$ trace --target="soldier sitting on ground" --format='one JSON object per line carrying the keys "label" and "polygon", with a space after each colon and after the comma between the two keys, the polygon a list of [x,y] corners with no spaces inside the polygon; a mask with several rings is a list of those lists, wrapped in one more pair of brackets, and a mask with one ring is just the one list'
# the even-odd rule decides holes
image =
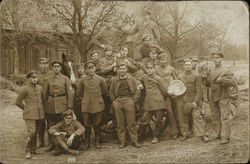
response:
{"label": "soldier sitting on ground", "polygon": [[71,154],[75,155],[79,155],[81,153],[76,149],[79,149],[81,145],[82,141],[82,137],[81,137],[85,131],[84,127],[81,124],[81,123],[76,120],[73,120],[73,112],[71,111],[66,111],[63,113],[64,119],[64,120],[53,126],[49,129],[49,132],[52,136],[52,141],[55,146],[55,148],[52,152],[53,155],[59,155],[65,152]]}

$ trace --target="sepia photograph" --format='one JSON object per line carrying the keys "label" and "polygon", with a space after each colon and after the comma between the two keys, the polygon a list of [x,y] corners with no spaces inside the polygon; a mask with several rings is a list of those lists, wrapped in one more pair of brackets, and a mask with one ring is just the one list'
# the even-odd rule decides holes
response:
{"label": "sepia photograph", "polygon": [[249,7],[247,1],[217,1],[195,0],[191,1],[163,0],[48,0],[1,0],[0,5],[0,123],[0,163],[41,164],[88,163],[248,163],[250,159],[249,144]]}

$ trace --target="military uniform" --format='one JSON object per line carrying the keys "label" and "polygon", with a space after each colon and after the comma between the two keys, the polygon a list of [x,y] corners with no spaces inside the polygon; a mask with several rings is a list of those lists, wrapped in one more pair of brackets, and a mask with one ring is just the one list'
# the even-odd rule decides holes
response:
{"label": "military uniform", "polygon": [[[15,103],[17,106],[23,110],[23,118],[25,121],[27,127],[28,133],[26,145],[26,152],[35,152],[36,146],[36,139],[38,132],[39,128],[40,129],[44,119],[44,111],[42,103],[42,90],[41,86],[32,84],[29,82],[22,90],[18,95],[18,96]],[[29,72],[27,76],[33,76],[31,75],[35,73],[33,72]],[[22,104],[24,100],[25,104]]]}
{"label": "military uniform", "polygon": [[[39,71],[38,74],[38,85],[40,85],[43,89],[45,82],[45,80],[49,78],[49,77],[53,75],[53,71],[49,71],[49,70],[46,72]],[[39,143],[40,145],[37,147],[42,147],[44,144],[44,138],[46,126],[45,118],[43,121],[43,122],[41,126],[42,127],[38,129]],[[44,110],[47,106],[44,104],[43,105]],[[44,103],[44,99],[43,102]]]}
{"label": "military uniform", "polygon": [[138,147],[138,139],[136,127],[136,113],[135,102],[139,101],[140,94],[139,90],[137,88],[137,83],[135,79],[131,76],[127,75],[126,78],[122,79],[118,76],[117,77],[112,79],[111,86],[109,91],[110,97],[113,102],[113,107],[115,111],[115,114],[117,122],[118,133],[118,137],[121,143],[121,148],[125,146],[126,142],[126,130],[127,128],[130,138],[131,142],[136,146]]}
{"label": "military uniform", "polygon": [[[52,140],[55,146],[55,150],[54,150],[51,152],[55,155],[59,155],[61,151],[62,152],[65,151],[72,154],[78,154],[78,152],[72,150],[78,149],[80,148],[82,141],[82,137],[81,137],[85,130],[81,123],[76,120],[73,120],[73,116],[74,115],[70,116],[70,117],[66,115],[66,116],[63,117],[68,117],[70,118],[68,119],[72,119],[72,122],[69,124],[66,123],[65,120],[60,122],[55,125],[51,126],[49,130],[50,135],[52,135]],[[72,144],[69,145],[66,143],[67,141],[73,134],[74,136],[74,140],[73,138]],[[55,135],[57,132],[62,134]]]}
{"label": "military uniform", "polygon": [[143,107],[144,112],[140,120],[140,133],[142,133],[145,128],[145,126],[149,124],[153,116],[155,117],[156,121],[156,127],[154,131],[153,132],[153,136],[157,138],[159,137],[161,132],[164,125],[163,119],[164,117],[164,111],[166,108],[165,96],[167,95],[167,89],[165,84],[162,78],[161,78],[157,75],[153,75],[152,77],[148,75],[144,75],[141,80],[144,86],[145,90],[145,95]]}
{"label": "military uniform", "polygon": [[67,109],[72,109],[71,93],[70,88],[70,82],[68,78],[60,73],[57,76],[54,72],[53,76],[49,77],[45,82],[44,89],[44,98],[47,106],[45,109],[45,115],[47,120],[48,128],[49,128],[53,125],[63,120],[62,114],[63,112],[69,110]]}
{"label": "military uniform", "polygon": [[[213,127],[215,131],[215,134],[207,134],[209,138],[220,138],[220,136],[222,140],[226,140],[228,142],[230,138],[230,133],[231,129],[230,125],[232,117],[232,111],[231,104],[230,91],[231,87],[233,87],[237,85],[235,79],[233,75],[230,71],[225,70],[225,68],[221,65],[214,68],[213,72],[212,70],[208,79],[208,86],[211,87],[211,91],[209,99],[210,100],[210,104],[212,121],[213,122],[215,126]],[[225,73],[226,71],[229,76],[228,76],[222,75],[227,73]]]}
{"label": "military uniform", "polygon": [[107,96],[108,94],[107,85],[106,87],[105,79],[98,75],[90,76],[88,75],[82,79],[80,83],[80,88],[81,106],[81,110],[83,119],[83,123],[86,129],[85,137],[86,141],[86,147],[87,149],[90,145],[90,139],[92,126],[93,126],[95,134],[95,142],[98,146],[101,138],[100,128],[100,124],[102,120],[102,116],[105,106],[104,101],[102,96]]}
{"label": "military uniform", "polygon": [[[178,79],[182,80],[186,86],[187,88],[186,93],[185,91],[184,95],[179,96],[174,100],[176,100],[177,114],[177,119],[179,126],[180,131],[183,138],[184,139],[188,138],[191,135],[192,131],[192,127],[190,127],[190,122],[192,122],[192,114],[193,114],[200,111],[197,110],[201,110],[201,95],[202,97],[201,90],[201,82],[197,76],[192,72],[184,72],[178,76]],[[194,102],[199,106],[195,109],[193,108],[193,104]]]}
{"label": "military uniform", "polygon": [[[170,96],[167,96],[166,98],[167,110],[168,114],[167,117],[168,122],[169,120],[170,131],[171,129],[171,134],[173,138],[176,138],[179,132],[177,125],[176,118],[176,113],[174,101],[172,100]],[[165,82],[167,86],[168,86],[171,81],[177,78],[176,75],[177,77],[175,70],[172,66],[168,65],[165,66],[167,67],[157,66],[156,67],[156,74],[162,78]]]}
{"label": "military uniform", "polygon": [[76,82],[73,86],[74,90],[74,95],[73,106],[73,110],[75,114],[77,119],[79,122],[83,123],[82,115],[81,110],[81,106],[80,91],[80,85],[81,79],[85,77],[87,75],[82,75],[84,76],[78,77],[80,76],[76,77]]}

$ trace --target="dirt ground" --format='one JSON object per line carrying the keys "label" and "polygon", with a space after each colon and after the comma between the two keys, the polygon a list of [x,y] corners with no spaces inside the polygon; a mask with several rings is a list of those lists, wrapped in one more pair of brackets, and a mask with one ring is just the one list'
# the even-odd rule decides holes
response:
{"label": "dirt ground", "polygon": [[[151,144],[151,139],[147,138],[142,144],[142,147],[138,149],[130,145],[123,149],[119,149],[114,138],[116,137],[106,136],[113,139],[106,143],[102,143],[103,149],[97,150],[92,146],[89,150],[81,152],[80,156],[63,155],[55,157],[48,152],[34,156],[31,160],[25,160],[24,157],[25,140],[26,130],[25,123],[22,118],[22,110],[16,107],[14,103],[17,94],[6,89],[0,89],[0,96],[1,97],[0,104],[0,111],[1,119],[0,126],[1,130],[0,135],[0,162],[5,163],[75,163],[188,163],[246,163],[249,159],[249,101],[242,101],[239,114],[232,122],[231,142],[226,145],[220,145],[218,139],[207,143],[203,143],[200,138],[191,138],[185,141],[173,140],[168,137],[168,134],[163,134],[159,144]],[[44,148],[39,150],[40,152],[44,152]]]}

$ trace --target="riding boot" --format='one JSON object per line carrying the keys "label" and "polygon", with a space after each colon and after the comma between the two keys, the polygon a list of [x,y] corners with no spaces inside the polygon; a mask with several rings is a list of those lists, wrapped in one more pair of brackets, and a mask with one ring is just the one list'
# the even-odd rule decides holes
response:
{"label": "riding boot", "polygon": [[101,147],[99,143],[100,143],[101,136],[100,127],[98,125],[94,125],[93,128],[94,128],[95,136],[95,147],[96,149],[100,149]]}
{"label": "riding boot", "polygon": [[91,127],[86,127],[85,136],[85,143],[83,149],[84,150],[88,150],[86,149],[90,148],[90,144],[91,132]]}

